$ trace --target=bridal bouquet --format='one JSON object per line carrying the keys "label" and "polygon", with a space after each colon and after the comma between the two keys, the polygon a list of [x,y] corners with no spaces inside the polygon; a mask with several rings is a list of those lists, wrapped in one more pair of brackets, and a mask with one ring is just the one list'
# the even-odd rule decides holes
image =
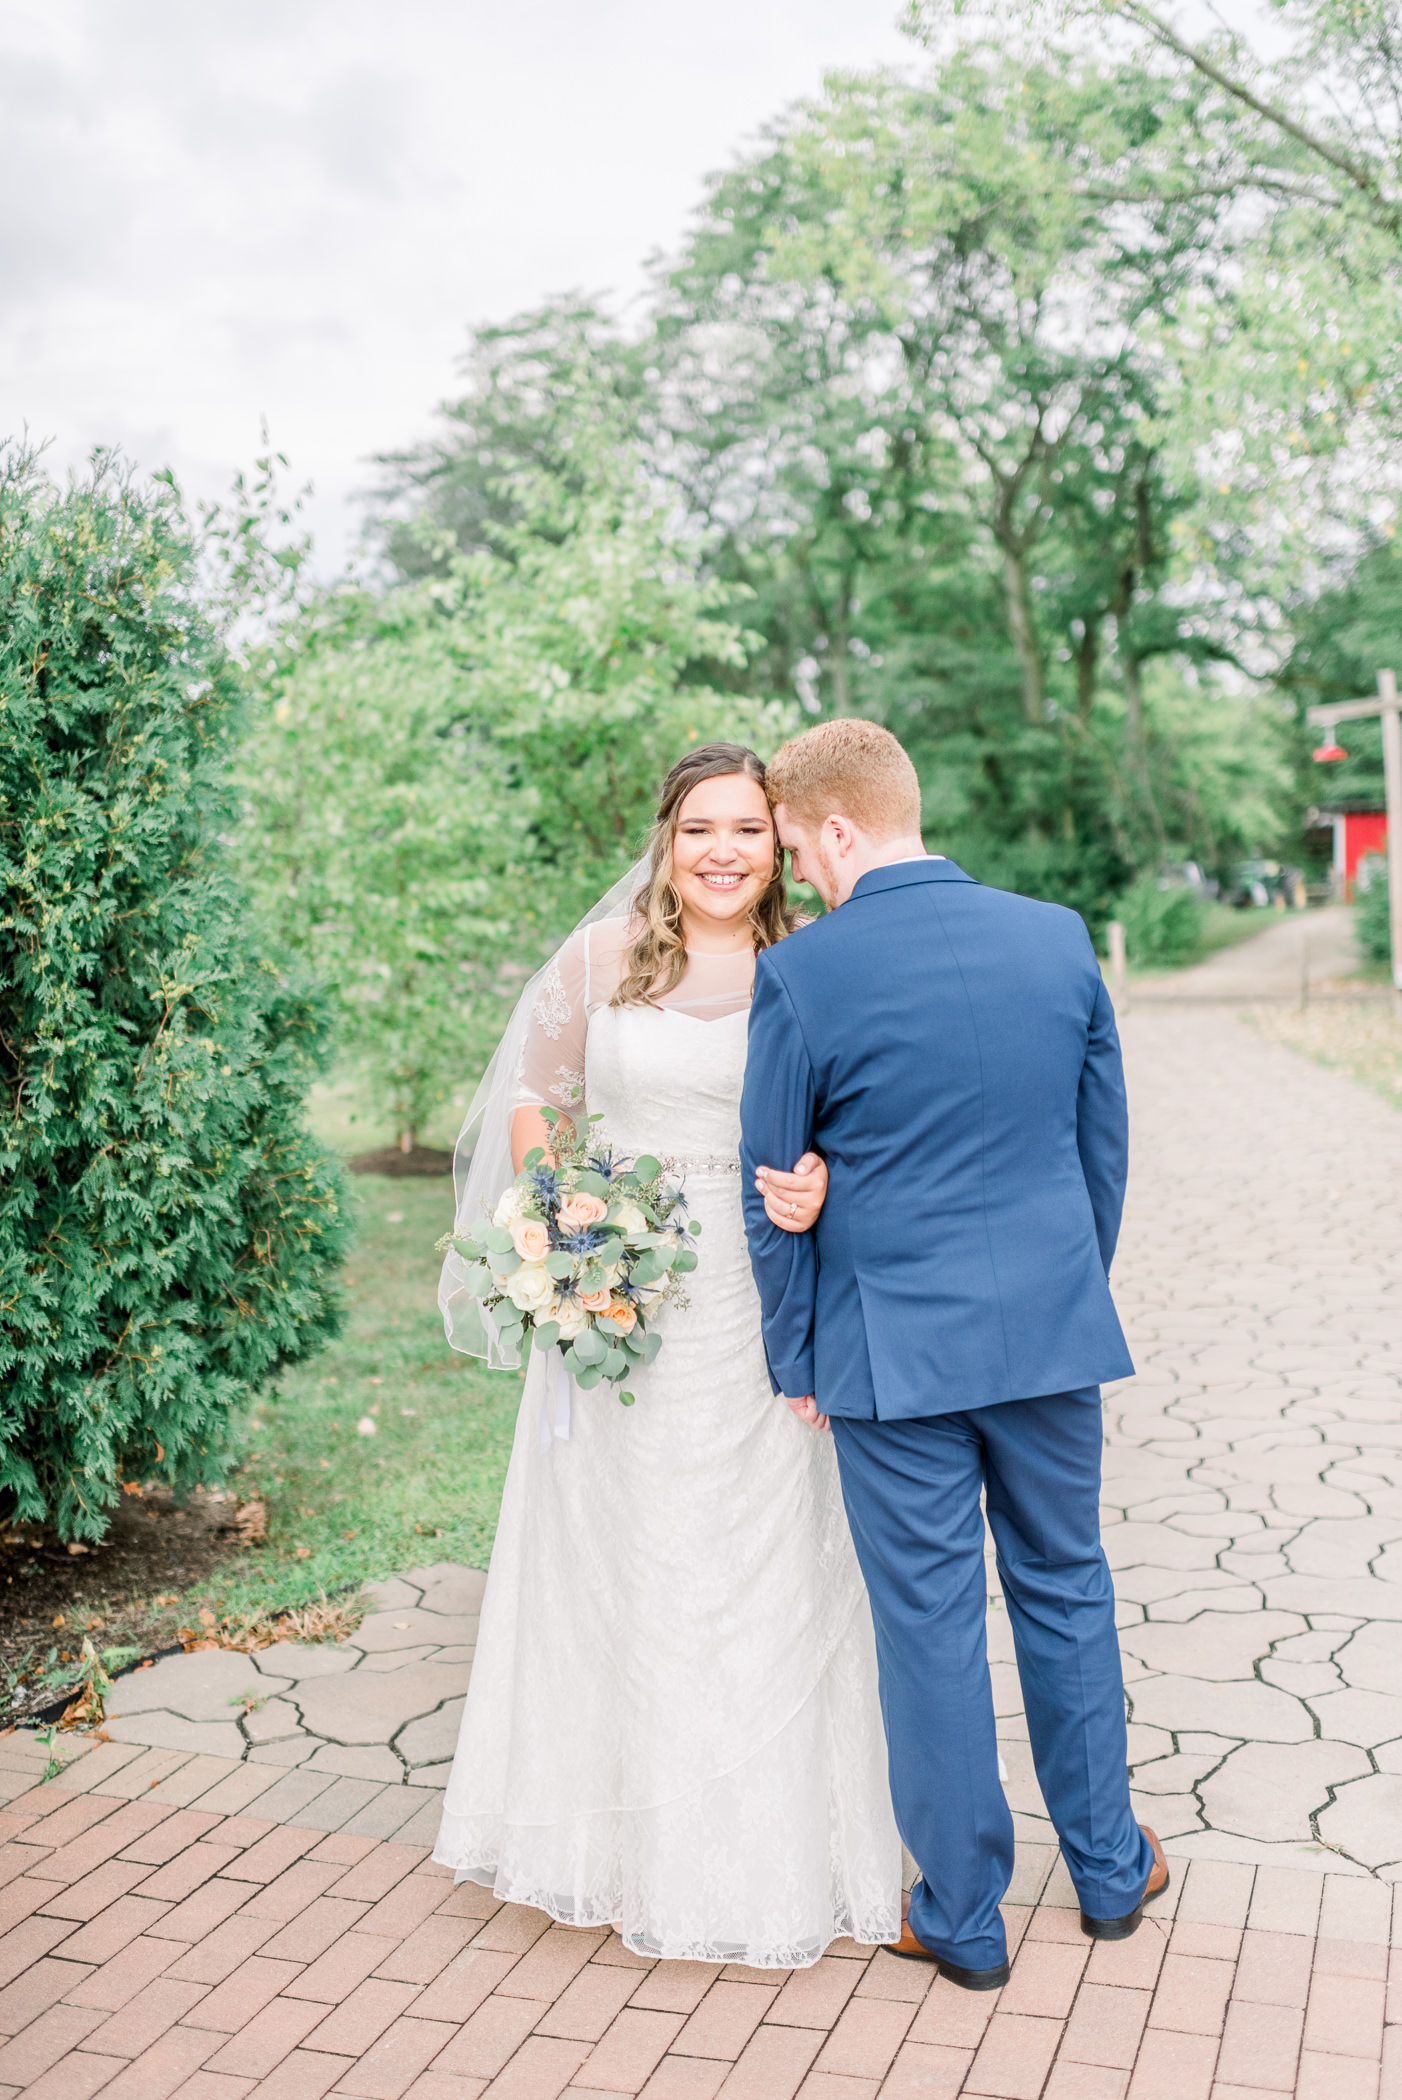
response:
{"label": "bridal bouquet", "polygon": [[[470,1263],[464,1285],[496,1325],[503,1344],[561,1350],[566,1369],[583,1390],[606,1381],[618,1388],[636,1367],[653,1362],[662,1338],[648,1329],[648,1318],[663,1301],[680,1297],[679,1279],[698,1264],[688,1236],[700,1233],[699,1221],[685,1226],[685,1199],[679,1186],[666,1181],[660,1161],[646,1154],[628,1164],[606,1147],[591,1148],[587,1129],[580,1135],[552,1109],[541,1112],[553,1129],[554,1165],[541,1147],[531,1151],[490,1218],[473,1236],[447,1235],[438,1247],[454,1249]],[[634,1395],[619,1391],[622,1404],[633,1405]]]}

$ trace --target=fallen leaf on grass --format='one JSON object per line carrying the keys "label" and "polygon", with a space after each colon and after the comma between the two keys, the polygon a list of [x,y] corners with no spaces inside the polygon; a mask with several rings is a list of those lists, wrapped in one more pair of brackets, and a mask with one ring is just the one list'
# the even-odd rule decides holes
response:
{"label": "fallen leaf on grass", "polygon": [[244,1544],[251,1547],[265,1545],[267,1541],[267,1526],[268,1522],[266,1504],[260,1499],[253,1499],[240,1506],[237,1513],[236,1526]]}

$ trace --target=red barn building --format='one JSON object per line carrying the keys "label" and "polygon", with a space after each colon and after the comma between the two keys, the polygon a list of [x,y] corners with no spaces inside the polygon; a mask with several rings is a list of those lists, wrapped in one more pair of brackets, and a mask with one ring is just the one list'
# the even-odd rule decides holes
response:
{"label": "red barn building", "polygon": [[1359,862],[1368,855],[1386,855],[1387,817],[1380,808],[1365,805],[1323,808],[1311,813],[1313,826],[1331,826],[1333,835],[1332,884],[1335,896],[1343,901],[1353,901]]}

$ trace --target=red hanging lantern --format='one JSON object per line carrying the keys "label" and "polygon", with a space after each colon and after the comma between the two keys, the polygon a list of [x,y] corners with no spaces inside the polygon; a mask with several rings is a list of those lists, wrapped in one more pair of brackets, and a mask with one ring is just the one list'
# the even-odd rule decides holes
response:
{"label": "red hanging lantern", "polygon": [[1332,763],[1342,761],[1348,757],[1348,751],[1338,743],[1336,724],[1332,721],[1326,721],[1323,726],[1325,741],[1310,754],[1315,763]]}

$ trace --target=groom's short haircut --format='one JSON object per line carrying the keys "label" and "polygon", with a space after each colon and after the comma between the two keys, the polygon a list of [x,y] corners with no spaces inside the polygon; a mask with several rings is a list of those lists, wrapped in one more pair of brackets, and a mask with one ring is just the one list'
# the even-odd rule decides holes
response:
{"label": "groom's short haircut", "polygon": [[798,823],[819,828],[829,815],[842,814],[872,839],[918,837],[921,826],[921,796],[915,768],[899,741],[887,730],[869,720],[846,718],[823,722],[782,746],[766,767],[766,786],[772,804],[781,804]]}

